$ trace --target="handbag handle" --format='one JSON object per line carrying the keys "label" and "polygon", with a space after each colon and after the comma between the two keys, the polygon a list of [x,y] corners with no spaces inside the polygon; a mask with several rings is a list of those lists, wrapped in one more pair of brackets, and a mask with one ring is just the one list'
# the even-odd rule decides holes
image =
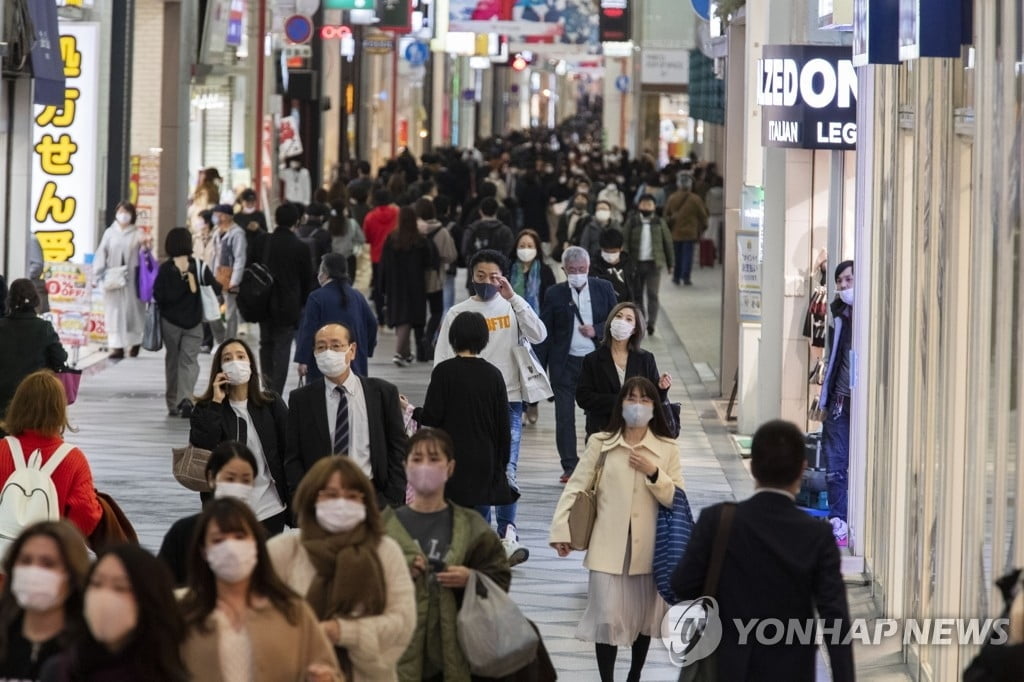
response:
{"label": "handbag handle", "polygon": [[713,546],[711,559],[705,581],[703,593],[706,596],[714,597],[717,590],[729,534],[735,513],[736,507],[735,503],[726,503],[723,507]]}
{"label": "handbag handle", "polygon": [[600,454],[596,467],[593,481],[589,490],[596,494],[603,471],[604,466],[607,456],[607,449]]}

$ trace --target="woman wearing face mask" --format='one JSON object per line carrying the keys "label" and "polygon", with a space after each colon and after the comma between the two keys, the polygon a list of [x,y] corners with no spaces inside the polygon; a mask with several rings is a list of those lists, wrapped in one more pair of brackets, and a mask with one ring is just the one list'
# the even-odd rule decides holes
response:
{"label": "woman wearing face mask", "polygon": [[140,247],[149,249],[148,239],[136,227],[136,210],[134,204],[123,200],[115,208],[115,221],[105,231],[94,256],[93,269],[99,285],[104,290],[104,303],[105,323],[111,359],[124,359],[126,347],[131,357],[137,357],[141,346],[145,322],[145,304],[139,299],[136,280],[136,272],[139,266]]}
{"label": "woman wearing face mask", "polygon": [[[258,466],[256,458],[245,444],[229,441],[217,446],[210,455],[205,471],[206,478],[213,491],[213,498],[232,497],[251,505]],[[187,564],[191,541],[201,513],[197,513],[178,520],[171,527],[165,536],[157,556],[166,563],[171,570],[177,587],[185,586],[187,577]]]}
{"label": "woman wearing face mask", "polygon": [[612,218],[612,212],[608,201],[601,200],[597,202],[593,217],[584,226],[578,240],[578,245],[587,250],[593,260],[600,258],[601,248],[600,242],[602,235],[609,230],[623,231],[620,223]]}
{"label": "woman wearing face mask", "polygon": [[516,238],[516,247],[512,257],[509,280],[515,293],[523,297],[538,315],[546,292],[555,282],[555,276],[550,266],[545,263],[539,234],[530,228],[520,231]]}
{"label": "woman wearing face mask", "polygon": [[653,354],[641,348],[645,330],[643,315],[634,303],[619,303],[609,314],[602,345],[584,358],[576,393],[576,402],[586,413],[586,438],[597,432],[605,430],[614,411],[622,385],[631,377],[645,377],[659,388],[659,408],[672,384],[672,377],[668,373],[660,374]]}
{"label": "woman wearing face mask", "polygon": [[270,535],[281,532],[289,518],[287,487],[283,462],[286,450],[287,408],[279,395],[262,390],[255,357],[243,340],[227,339],[216,351],[213,358],[209,385],[206,392],[198,398],[191,417],[190,442],[197,447],[210,450],[227,441],[243,442],[255,456],[257,468],[250,505]]}
{"label": "woman wearing face mask", "polygon": [[274,568],[288,586],[305,597],[313,609],[329,641],[334,645],[347,680],[359,682],[392,682],[396,680],[396,663],[406,649],[417,621],[414,589],[400,546],[385,534],[372,483],[349,457],[327,457],[320,460],[306,473],[295,494],[295,506],[300,532],[278,535],[267,544]]}
{"label": "woman wearing face mask", "polygon": [[189,558],[189,588],[182,600],[181,609],[185,619],[186,633],[182,654],[192,682],[275,682],[281,680],[302,680],[306,682],[330,682],[342,680],[336,657],[307,604],[283,583],[274,571],[267,553],[265,534],[248,506],[231,497],[211,501],[199,519]]}
{"label": "woman wearing face mask", "polygon": [[597,489],[597,514],[584,565],[590,572],[587,608],[576,631],[577,638],[595,642],[601,682],[612,682],[618,646],[632,646],[632,660],[627,682],[639,682],[651,636],[659,634],[666,604],[657,592],[652,571],[658,504],[670,509],[676,487],[683,488],[678,446],[670,437],[656,386],[643,376],[625,379],[606,429],[594,435],[559,500],[550,529],[549,542],[561,558],[570,554],[569,513],[577,495],[593,484],[599,465],[602,469]]}
{"label": "woman wearing face mask", "polygon": [[69,649],[46,662],[40,677],[42,682],[69,682],[82,680],[92,682],[183,682],[190,678],[182,662],[181,649],[184,629],[173,594],[170,576],[162,563],[145,550],[135,545],[119,545],[101,552],[86,581],[83,612],[87,627],[77,636]]}
{"label": "woman wearing face mask", "polygon": [[4,559],[3,570],[7,577],[0,600],[0,680],[38,680],[43,663],[67,648],[73,636],[85,626],[82,617],[82,598],[89,561],[84,539],[73,526],[65,522],[44,522],[27,528],[15,541]]}

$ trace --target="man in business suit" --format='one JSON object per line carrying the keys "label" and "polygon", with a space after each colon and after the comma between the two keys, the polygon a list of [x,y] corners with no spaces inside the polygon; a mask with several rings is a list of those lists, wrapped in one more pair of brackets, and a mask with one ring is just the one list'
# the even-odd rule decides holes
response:
{"label": "man in business suit", "polygon": [[724,505],[711,506],[701,513],[683,558],[673,575],[672,588],[683,601],[708,596],[716,598],[723,627],[722,641],[717,651],[719,680],[770,679],[813,682],[815,678],[815,644],[758,644],[755,637],[756,627],[747,632],[747,641],[741,645],[736,619],[747,627],[753,619],[779,619],[788,627],[791,618],[802,627],[817,616],[830,628],[822,633],[828,647],[833,682],[855,680],[851,644],[841,644],[851,626],[845,590],[840,571],[840,556],[829,525],[797,508],[795,501],[806,462],[803,434],[794,424],[776,419],[761,426],[754,435],[751,450],[752,470],[758,489],[752,497],[735,505],[734,516],[727,534],[716,594],[704,595],[705,583]]}
{"label": "man in business suit", "polygon": [[349,369],[356,352],[356,344],[349,329],[339,322],[323,326],[315,335],[314,359],[324,377],[291,392],[289,402],[288,445],[285,467],[289,497],[293,496],[302,478],[317,460],[325,456],[342,455],[350,456],[373,481],[380,506],[399,506],[405,503],[406,481],[403,462],[407,441],[396,387],[382,379],[360,377]]}
{"label": "man in business suit", "polygon": [[547,340],[536,349],[540,361],[548,370],[554,395],[556,423],[556,443],[563,470],[560,482],[567,483],[578,462],[575,417],[575,398],[577,385],[584,357],[597,348],[598,340],[603,337],[606,318],[618,300],[612,284],[599,278],[589,277],[590,257],[586,250],[577,246],[570,246],[562,253],[562,266],[568,281],[552,286],[546,294],[541,309],[541,318],[548,331]]}

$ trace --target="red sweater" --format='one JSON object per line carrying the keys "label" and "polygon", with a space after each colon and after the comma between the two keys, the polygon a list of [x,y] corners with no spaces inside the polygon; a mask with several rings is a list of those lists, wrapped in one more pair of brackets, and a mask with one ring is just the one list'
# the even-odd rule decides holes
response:
{"label": "red sweater", "polygon": [[[94,531],[102,515],[102,510],[96,496],[91,470],[85,455],[77,447],[72,449],[53,473],[52,478],[58,497],[58,502],[62,512],[62,516],[71,522],[87,537]],[[43,456],[43,463],[47,462],[54,452],[63,442],[62,438],[48,436],[32,431],[26,431],[18,437],[26,461],[36,449],[40,450]],[[14,471],[14,465],[9,447],[5,439],[0,439],[0,490]]]}
{"label": "red sweater", "polygon": [[374,208],[366,215],[363,225],[363,230],[367,241],[370,245],[371,251],[371,260],[373,264],[379,263],[382,255],[382,251],[387,237],[397,226],[399,209],[391,204]]}

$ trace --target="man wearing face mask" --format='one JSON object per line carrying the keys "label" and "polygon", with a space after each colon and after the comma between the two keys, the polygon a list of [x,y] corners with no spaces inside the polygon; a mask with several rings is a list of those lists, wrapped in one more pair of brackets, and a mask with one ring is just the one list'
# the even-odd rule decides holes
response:
{"label": "man wearing face mask", "polygon": [[224,320],[213,324],[214,334],[218,344],[226,338],[236,338],[240,316],[237,304],[237,293],[246,265],[247,243],[244,230],[233,221],[233,212],[230,205],[220,204],[212,210],[212,221],[217,232],[215,236],[215,274],[222,287],[225,305]]}
{"label": "man wearing face mask", "polygon": [[573,196],[570,207],[560,218],[556,232],[556,243],[551,255],[552,259],[560,261],[565,250],[571,246],[580,245],[584,230],[591,217],[588,210],[589,200],[587,195],[578,193]]}
{"label": "man wearing face mask", "polygon": [[564,483],[570,478],[578,462],[575,417],[575,395],[584,357],[593,351],[604,334],[604,325],[608,315],[618,302],[612,284],[589,275],[590,255],[581,247],[571,246],[563,253],[562,266],[568,281],[554,286],[548,291],[541,308],[541,318],[548,332],[548,338],[537,350],[538,358],[548,370],[555,398],[556,442],[563,471],[560,481]]}
{"label": "man wearing face mask", "polygon": [[621,232],[621,225],[612,219],[613,215],[610,204],[606,201],[601,200],[596,203],[594,215],[588,219],[581,231],[577,245],[585,249],[593,260],[599,258],[601,249],[600,244],[601,239],[605,233],[610,231]]}
{"label": "man wearing face mask", "polygon": [[622,250],[623,244],[623,235],[619,230],[609,229],[601,233],[599,243],[599,254],[591,260],[590,275],[609,282],[615,291],[619,303],[633,301],[632,285],[635,277],[633,264],[628,254]]}
{"label": "man wearing face mask", "polygon": [[636,265],[634,282],[632,288],[634,300],[638,303],[647,319],[647,333],[653,335],[659,310],[658,300],[661,272],[664,267],[671,274],[674,266],[674,250],[671,233],[663,219],[655,214],[656,204],[654,195],[645,194],[640,197],[637,206],[638,210],[627,221],[623,230],[624,248]]}
{"label": "man wearing face mask", "polygon": [[334,455],[348,455],[373,482],[381,506],[396,506],[404,504],[406,483],[403,463],[407,439],[396,386],[380,379],[359,377],[350,369],[358,347],[351,330],[343,324],[331,323],[319,329],[314,340],[314,360],[323,377],[291,392],[290,399],[287,454],[284,463],[289,494],[293,495],[306,472],[321,458]]}
{"label": "man wearing face mask", "polygon": [[287,158],[287,165],[280,169],[279,176],[284,185],[284,199],[289,202],[298,203],[304,206],[309,204],[312,197],[311,183],[309,171],[303,165],[301,155]]}
{"label": "man wearing face mask", "polygon": [[825,415],[822,425],[821,444],[826,463],[826,478],[829,506],[829,518],[838,547],[846,547],[848,543],[847,504],[849,456],[849,438],[851,398],[851,349],[853,333],[854,263],[850,260],[839,263],[834,272],[837,296],[831,305],[833,324],[829,331],[825,353],[826,369],[818,405]]}
{"label": "man wearing face mask", "polygon": [[245,230],[247,245],[247,262],[260,262],[268,234],[268,226],[266,216],[263,211],[257,209],[257,199],[256,192],[250,188],[242,191],[239,196],[241,208],[234,216],[234,222]]}

